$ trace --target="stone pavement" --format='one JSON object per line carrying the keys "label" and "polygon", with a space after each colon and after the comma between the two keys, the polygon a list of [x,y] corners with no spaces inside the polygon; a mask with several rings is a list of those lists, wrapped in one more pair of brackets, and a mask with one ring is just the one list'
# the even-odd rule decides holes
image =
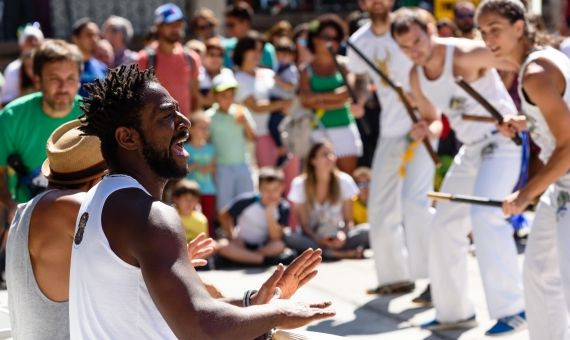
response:
{"label": "stone pavement", "polygon": [[[320,266],[319,273],[312,281],[300,290],[294,298],[312,301],[328,300],[332,301],[337,313],[334,318],[316,323],[305,328],[306,330],[338,335],[351,339],[411,340],[422,339],[428,340],[453,339],[467,340],[494,339],[484,336],[484,332],[493,325],[486,310],[486,305],[476,259],[470,255],[469,260],[469,295],[475,303],[479,327],[464,331],[447,331],[434,333],[420,329],[417,325],[434,318],[435,313],[432,308],[423,308],[411,302],[412,298],[419,294],[425,287],[427,280],[419,281],[414,293],[399,296],[379,297],[366,294],[366,289],[374,286],[376,282],[372,260],[347,260],[330,263],[324,263]],[[215,284],[228,296],[241,296],[246,289],[257,289],[273,271],[253,268],[241,270],[223,270],[200,273],[204,279]],[[519,340],[528,339],[527,330],[502,339],[508,340]],[[520,258],[522,265],[522,254]]]}
{"label": "stone pavement", "polygon": [[[408,340],[423,339],[427,340],[456,339],[464,340],[487,339],[483,334],[492,324],[488,317],[486,306],[476,260],[470,256],[469,261],[469,293],[476,306],[479,327],[464,332],[452,331],[433,333],[419,329],[416,325],[434,318],[434,310],[430,308],[421,308],[410,301],[425,288],[426,281],[419,281],[414,293],[405,295],[385,297],[370,296],[364,292],[375,285],[375,274],[372,260],[348,260],[321,264],[317,277],[299,291],[294,298],[312,301],[328,300],[332,301],[337,313],[336,317],[308,326],[306,330],[338,335],[351,339]],[[239,270],[220,270],[199,273],[205,280],[215,283],[227,296],[241,296],[246,289],[257,289],[273,270],[252,268]],[[7,292],[3,289],[0,293],[0,339],[7,339],[7,334],[4,330],[9,328],[7,301]],[[519,340],[528,339],[527,331],[501,339],[510,340]]]}

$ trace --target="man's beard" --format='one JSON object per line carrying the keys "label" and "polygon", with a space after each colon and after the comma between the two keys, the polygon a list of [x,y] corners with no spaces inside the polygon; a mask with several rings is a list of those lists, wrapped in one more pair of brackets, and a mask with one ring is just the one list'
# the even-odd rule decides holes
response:
{"label": "man's beard", "polygon": [[182,36],[178,34],[174,34],[170,35],[166,35],[162,37],[163,40],[169,43],[174,44],[183,40],[183,36]]}
{"label": "man's beard", "polygon": [[66,93],[67,98],[62,101],[48,96],[44,95],[43,101],[44,100],[46,105],[51,109],[55,111],[59,111],[70,110],[73,105],[73,99],[71,95],[67,94]]}
{"label": "man's beard", "polygon": [[146,161],[149,165],[152,171],[162,178],[169,179],[186,177],[187,169],[186,164],[182,167],[176,163],[175,159],[170,156],[170,145],[168,151],[161,151],[154,148],[145,140],[147,139],[143,137],[143,155]]}

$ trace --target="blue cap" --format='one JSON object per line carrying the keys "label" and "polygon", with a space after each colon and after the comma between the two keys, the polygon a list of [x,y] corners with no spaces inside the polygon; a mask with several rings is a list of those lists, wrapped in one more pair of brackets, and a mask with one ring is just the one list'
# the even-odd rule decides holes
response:
{"label": "blue cap", "polygon": [[156,24],[160,24],[164,23],[168,24],[184,19],[184,16],[181,9],[176,5],[172,3],[168,3],[163,5],[162,5],[157,8],[154,13],[155,17],[154,22]]}

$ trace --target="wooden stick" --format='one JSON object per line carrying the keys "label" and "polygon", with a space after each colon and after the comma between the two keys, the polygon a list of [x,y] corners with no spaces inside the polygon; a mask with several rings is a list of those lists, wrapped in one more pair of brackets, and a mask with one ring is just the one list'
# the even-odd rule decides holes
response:
{"label": "wooden stick", "polygon": [[[413,123],[416,123],[420,120],[418,119],[419,113],[417,107],[412,106],[410,102],[406,96],[403,89],[401,85],[395,83],[375,65],[349,40],[346,41],[348,47],[353,49],[358,56],[384,81],[393,89],[395,90],[399,97],[401,101],[404,105],[409,116]],[[441,164],[440,160],[437,154],[433,148],[429,140],[427,138],[422,141],[427,150],[432,160],[437,167]]]}
{"label": "wooden stick", "polygon": [[462,119],[468,121],[478,122],[487,123],[497,123],[497,121],[495,118],[491,117],[487,117],[474,115],[468,114],[462,114]]}
{"label": "wooden stick", "polygon": [[[461,77],[457,77],[455,80],[458,86],[459,86],[481,105],[496,119],[499,124],[502,124],[504,120],[503,116],[498,111],[495,107],[491,104],[469,84]],[[522,145],[522,141],[521,137],[517,133],[511,140],[517,145]]]}
{"label": "wooden stick", "polygon": [[466,203],[498,207],[498,208],[502,207],[502,201],[492,200],[488,198],[471,196],[465,195],[454,194],[435,192],[429,192],[428,197],[435,200],[439,200],[455,202]]}
{"label": "wooden stick", "polygon": [[[337,56],[334,50],[331,42],[327,42],[327,48],[335,64],[336,69],[338,70],[341,75],[346,87],[353,102],[355,105],[358,101],[356,93],[348,81],[347,76],[344,70],[339,63],[336,57]],[[365,135],[370,135],[371,133],[370,127],[368,123],[365,119],[361,118],[357,118],[361,124]]]}

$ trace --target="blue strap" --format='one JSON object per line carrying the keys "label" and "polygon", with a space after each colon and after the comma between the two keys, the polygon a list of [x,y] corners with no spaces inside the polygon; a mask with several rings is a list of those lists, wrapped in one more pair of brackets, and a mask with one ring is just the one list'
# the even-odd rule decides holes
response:
{"label": "blue strap", "polygon": [[[524,187],[527,184],[529,175],[530,146],[530,141],[528,131],[520,132],[520,136],[522,141],[522,158],[521,167],[520,171],[519,178],[513,190],[513,192],[517,191]],[[527,221],[523,214],[517,214],[519,215],[514,215],[508,218],[515,231],[517,231],[529,223]]]}

